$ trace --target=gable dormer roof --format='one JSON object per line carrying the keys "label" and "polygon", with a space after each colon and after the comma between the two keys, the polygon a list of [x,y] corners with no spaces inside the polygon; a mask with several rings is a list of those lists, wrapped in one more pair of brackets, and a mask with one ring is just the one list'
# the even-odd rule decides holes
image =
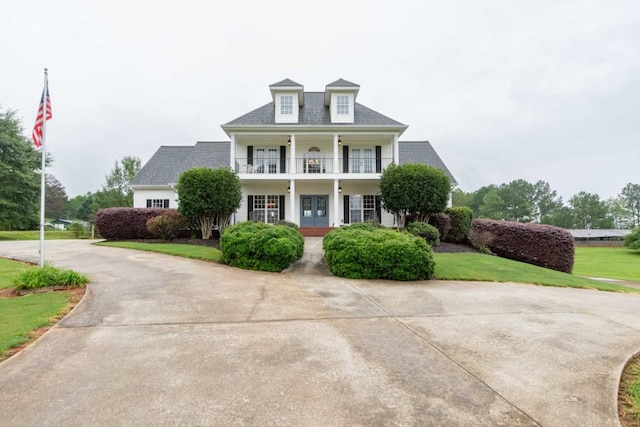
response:
{"label": "gable dormer roof", "polygon": [[355,102],[360,86],[357,84],[341,78],[325,86],[324,104],[326,107],[330,106],[332,92],[344,92],[353,93],[353,98]]}
{"label": "gable dormer roof", "polygon": [[298,103],[300,106],[304,104],[304,87],[300,84],[290,79],[287,78],[279,82],[272,84],[269,86],[272,98],[275,102],[275,94],[279,92],[296,92],[298,96]]}

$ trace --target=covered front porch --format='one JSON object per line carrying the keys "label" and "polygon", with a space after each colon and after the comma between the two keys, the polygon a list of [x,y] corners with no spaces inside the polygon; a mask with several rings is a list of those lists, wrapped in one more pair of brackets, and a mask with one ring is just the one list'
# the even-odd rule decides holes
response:
{"label": "covered front porch", "polygon": [[243,204],[236,214],[235,222],[252,221],[263,221],[267,223],[277,223],[280,219],[292,222],[303,228],[332,228],[347,224],[375,220],[389,226],[393,225],[393,216],[382,209],[380,204],[378,179],[345,180],[315,179],[253,180],[242,180]]}

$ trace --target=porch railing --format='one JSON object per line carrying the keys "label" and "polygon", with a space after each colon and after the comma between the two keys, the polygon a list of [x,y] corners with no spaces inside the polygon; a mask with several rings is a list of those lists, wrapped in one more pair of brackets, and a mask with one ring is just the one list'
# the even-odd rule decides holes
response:
{"label": "porch railing", "polygon": [[[241,158],[236,158],[235,165],[235,169],[236,173],[249,174],[277,174],[290,172],[290,158],[253,159]],[[372,174],[379,173],[393,162],[393,158],[349,158],[345,159],[340,156],[338,164],[338,169],[337,173],[351,173]],[[296,173],[303,174],[329,174],[334,173],[334,169],[333,158],[329,157],[321,158],[296,158]]]}

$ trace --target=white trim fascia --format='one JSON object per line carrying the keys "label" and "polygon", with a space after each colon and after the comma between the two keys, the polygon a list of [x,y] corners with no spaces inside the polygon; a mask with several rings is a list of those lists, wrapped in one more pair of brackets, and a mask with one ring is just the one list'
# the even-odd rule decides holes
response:
{"label": "white trim fascia", "polygon": [[288,134],[303,131],[307,132],[312,131],[331,133],[380,131],[399,132],[400,136],[408,127],[408,125],[395,126],[383,125],[377,125],[362,126],[349,124],[320,126],[316,125],[299,125],[276,124],[272,125],[252,125],[232,126],[222,125],[221,127],[227,134],[234,133],[237,135],[260,132],[278,134]]}

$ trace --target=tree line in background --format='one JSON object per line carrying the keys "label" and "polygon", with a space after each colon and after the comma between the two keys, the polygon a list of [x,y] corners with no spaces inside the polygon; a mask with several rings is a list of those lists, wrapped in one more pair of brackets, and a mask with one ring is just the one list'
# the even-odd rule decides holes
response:
{"label": "tree line in background", "polygon": [[572,196],[565,204],[555,190],[552,190],[548,182],[540,180],[533,184],[522,179],[518,179],[505,184],[484,186],[473,192],[465,192],[459,189],[454,190],[452,196],[452,206],[467,206],[472,209],[476,218],[484,218],[522,222],[534,222],[553,225],[569,229],[602,229],[613,228],[630,229],[640,226],[640,184],[628,183],[617,196],[603,201],[597,194],[582,191]]}
{"label": "tree line in background", "polygon": [[[23,135],[23,129],[15,111],[0,109],[0,229],[13,230],[37,229],[39,225],[40,201],[40,180],[41,158],[39,151],[35,149],[32,141]],[[116,161],[114,167],[105,177],[105,181],[99,190],[74,197],[70,199],[63,184],[53,174],[47,174],[45,196],[45,217],[49,220],[62,219],[92,221],[98,209],[110,207],[133,206],[133,193],[127,186],[141,167],[141,161],[138,157],[125,156],[120,161]],[[51,164],[52,158],[48,156],[47,165]]]}

